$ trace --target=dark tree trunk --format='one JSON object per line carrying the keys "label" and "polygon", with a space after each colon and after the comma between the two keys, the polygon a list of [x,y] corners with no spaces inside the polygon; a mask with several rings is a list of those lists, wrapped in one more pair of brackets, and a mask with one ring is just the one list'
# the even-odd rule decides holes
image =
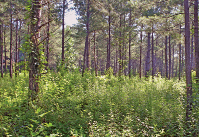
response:
{"label": "dark tree trunk", "polygon": [[16,43],[15,47],[16,45],[15,50],[16,53],[15,54],[15,77],[17,77],[18,73],[18,59],[19,55],[18,48],[18,18],[16,21]]}
{"label": "dark tree trunk", "polygon": [[199,86],[199,52],[198,37],[198,0],[195,0],[194,7],[194,35],[195,49],[195,53],[196,67],[196,81]]}
{"label": "dark tree trunk", "polygon": [[151,49],[152,51],[151,50],[152,57],[152,79],[154,79],[154,76],[155,72],[153,71],[155,71],[154,58],[154,41],[153,30],[153,26],[152,29],[152,37],[151,35],[152,39],[152,43],[151,41],[152,45],[151,43],[152,47]]}
{"label": "dark tree trunk", "polygon": [[182,68],[181,61],[181,44],[179,44],[179,80],[181,80],[181,66]]}
{"label": "dark tree trunk", "polygon": [[64,21],[65,17],[64,19],[65,15],[65,0],[63,0],[63,6],[62,19],[62,64],[64,64],[64,44],[65,40],[64,37],[65,39],[64,30],[64,25],[65,25]]}
{"label": "dark tree trunk", "polygon": [[[4,39],[4,43],[3,41],[4,45],[4,48],[5,52],[4,50],[5,54],[5,74],[7,70],[7,58],[6,51],[7,53],[6,44],[5,37],[6,31],[6,27],[4,27],[4,38],[3,36]],[[5,26],[5,25],[4,24],[4,26]]]}
{"label": "dark tree trunk", "polygon": [[90,55],[90,47],[91,49],[90,42],[90,37],[88,40],[88,46],[87,59],[88,57],[87,61],[88,71],[90,71],[90,64],[91,60]]}
{"label": "dark tree trunk", "polygon": [[10,77],[12,78],[13,75],[11,74],[13,73],[12,66],[13,63],[11,62],[13,61],[12,54],[12,4],[10,1],[10,9],[11,7],[10,14]]}
{"label": "dark tree trunk", "polygon": [[[31,99],[34,100],[35,100],[37,95],[39,91],[39,84],[40,66],[40,53],[39,48],[40,36],[41,18],[41,8],[42,0],[34,0],[32,4],[31,24],[31,36],[32,48],[31,46],[32,51],[29,55],[29,68],[30,66],[29,75],[29,88],[31,92]],[[34,23],[35,22],[37,23]]]}
{"label": "dark tree trunk", "polygon": [[[129,77],[131,77],[131,30],[129,33]],[[132,24],[131,17],[131,9],[130,7],[129,21],[129,26],[130,28]]]}
{"label": "dark tree trunk", "polygon": [[96,77],[98,74],[97,69],[98,71],[97,61],[96,48],[96,34],[94,30],[94,63],[95,73]]}
{"label": "dark tree trunk", "polygon": [[[121,34],[121,30],[120,30],[119,35],[119,60],[120,58],[119,63],[119,76],[121,76],[122,70],[122,66],[123,68],[122,63],[122,46],[121,39],[122,35]],[[121,14],[120,16],[120,29],[121,29],[122,24],[121,19]]]}
{"label": "dark tree trunk", "polygon": [[193,51],[194,53],[193,49],[194,37],[192,34],[191,41],[191,60],[190,58],[191,62],[190,60],[191,64],[191,70],[193,70],[193,65],[194,67],[193,63],[194,65],[194,56]]}
{"label": "dark tree trunk", "polygon": [[88,0],[87,7],[87,14],[86,27],[86,31],[87,33],[85,42],[84,57],[84,62],[82,74],[82,77],[86,68],[89,70],[90,66],[89,61],[89,35],[90,31],[89,33],[90,29],[89,31],[89,25],[90,11],[90,0]]}
{"label": "dark tree trunk", "polygon": [[150,65],[150,51],[151,47],[150,38],[150,34],[148,31],[148,41],[147,52],[145,66],[145,77],[148,78],[149,77]]}
{"label": "dark tree trunk", "polygon": [[[141,29],[140,39],[141,39],[140,52],[140,58],[139,71],[139,76],[141,79],[142,75],[142,40],[143,42],[142,38],[143,39],[142,35],[142,31]],[[143,26],[142,24],[142,28],[143,30]]]}
{"label": "dark tree trunk", "polygon": [[168,78],[168,65],[167,52],[167,36],[165,36],[165,68],[166,78]]}
{"label": "dark tree trunk", "polygon": [[109,35],[107,49],[107,62],[106,69],[107,71],[110,67],[110,62],[111,64],[110,59],[110,55],[111,41],[111,21],[110,10],[109,8],[109,13],[108,22],[109,26],[108,31],[109,34],[107,35]]}
{"label": "dark tree trunk", "polygon": [[171,77],[171,36],[169,34],[169,80]]}
{"label": "dark tree trunk", "polygon": [[[181,80],[181,76],[182,64],[181,65],[182,62],[181,60],[182,56],[181,58],[182,53],[180,52],[182,52],[181,47],[181,43],[179,43],[179,80]],[[181,23],[180,25],[180,36],[181,34]]]}
{"label": "dark tree trunk", "polygon": [[47,63],[46,66],[49,67],[49,44],[50,30],[50,3],[48,0],[48,18],[47,31],[46,45],[46,59]]}
{"label": "dark tree trunk", "polygon": [[1,76],[3,79],[3,35],[2,37],[3,33],[2,29],[3,31],[2,26],[4,25],[0,25],[0,40],[1,54]]}
{"label": "dark tree trunk", "polygon": [[195,58],[196,64],[195,62],[196,66],[195,64],[196,72],[196,81],[199,86],[199,52],[198,37],[198,0],[195,0],[194,7],[194,35],[195,49]]}
{"label": "dark tree trunk", "polygon": [[164,74],[163,71],[163,65],[164,67],[163,63],[164,55],[164,50],[162,50],[162,54],[161,63],[161,74],[162,78]]}
{"label": "dark tree trunk", "polygon": [[172,78],[174,75],[174,46],[173,44],[172,53],[173,53],[172,56]]}
{"label": "dark tree trunk", "polygon": [[185,20],[185,58],[186,74],[186,82],[187,96],[187,100],[186,117],[186,121],[188,126],[192,123],[189,123],[191,119],[191,118],[190,114],[191,116],[192,102],[192,83],[191,72],[190,55],[190,29],[189,12],[189,7],[188,0],[184,0],[184,4]]}

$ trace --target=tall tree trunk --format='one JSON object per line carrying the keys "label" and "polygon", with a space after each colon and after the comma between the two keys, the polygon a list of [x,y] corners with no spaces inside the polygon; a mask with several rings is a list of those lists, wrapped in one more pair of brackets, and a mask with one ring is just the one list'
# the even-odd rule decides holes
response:
{"label": "tall tree trunk", "polygon": [[154,73],[155,75],[154,69],[155,71],[154,58],[154,38],[153,33],[154,35],[153,30],[153,26],[152,29],[152,37],[151,35],[152,39],[152,43],[151,41],[152,45],[151,43],[152,47],[151,49],[152,51],[151,50],[152,57],[152,79],[154,79]]}
{"label": "tall tree trunk", "polygon": [[18,71],[18,56],[19,56],[18,52],[19,54],[18,49],[18,18],[16,21],[16,43],[15,47],[16,45],[15,49],[15,53],[16,51],[15,56],[15,77],[17,77],[18,73],[17,75]]}
{"label": "tall tree trunk", "polygon": [[89,35],[90,31],[89,33],[90,29],[89,31],[89,25],[90,11],[90,0],[88,0],[87,3],[87,14],[86,27],[86,31],[87,33],[85,42],[84,57],[84,64],[83,66],[82,77],[86,68],[88,68],[88,71],[90,67],[89,64],[90,66],[89,61],[89,48],[88,50],[89,46],[88,43],[89,45]]}
{"label": "tall tree trunk", "polygon": [[163,64],[164,54],[164,50],[162,50],[162,54],[161,65],[161,74],[162,78],[164,74],[163,71]]}
{"label": "tall tree trunk", "polygon": [[192,83],[191,72],[190,55],[190,30],[189,13],[189,7],[188,0],[184,0],[184,5],[185,21],[185,58],[186,74],[186,81],[187,97],[187,101],[186,116],[186,120],[188,127],[190,124],[191,117],[190,114],[191,116],[192,102]]}
{"label": "tall tree trunk", "polygon": [[145,66],[145,77],[148,78],[149,77],[150,65],[150,51],[151,47],[150,38],[150,32],[148,32],[148,41],[147,52]]}
{"label": "tall tree trunk", "polygon": [[107,35],[109,35],[107,49],[107,62],[106,69],[107,71],[110,67],[110,55],[111,41],[111,21],[110,10],[109,8],[109,13],[108,22],[109,26],[108,31],[109,34]]}
{"label": "tall tree trunk", "polygon": [[95,73],[96,77],[98,74],[97,70],[98,70],[97,64],[97,60],[96,49],[96,34],[94,30],[94,63]]}
{"label": "tall tree trunk", "polygon": [[168,65],[167,52],[167,36],[165,36],[165,68],[166,78],[168,78]]}
{"label": "tall tree trunk", "polygon": [[[140,39],[141,39],[140,52],[140,58],[139,71],[139,76],[141,79],[142,75],[142,40],[143,42],[142,38],[143,40],[142,34],[142,30],[141,30]],[[143,29],[143,25],[142,23],[142,28],[141,29]]]}
{"label": "tall tree trunk", "polygon": [[174,46],[173,44],[172,53],[173,53],[172,56],[172,77],[174,77]]}
{"label": "tall tree trunk", "polygon": [[[182,53],[180,52],[182,52],[181,47],[181,43],[179,43],[179,80],[181,80],[181,73],[182,67],[181,69],[182,65],[181,63],[183,62],[181,60],[182,56],[181,58]],[[180,36],[181,34],[181,23],[180,25]]]}
{"label": "tall tree trunk", "polygon": [[191,66],[191,70],[193,70],[193,65],[194,67],[193,63],[194,65],[194,56],[193,51],[194,53],[193,49],[194,37],[193,35],[195,34],[193,34],[191,37],[191,59],[190,57],[191,62],[190,60]]}
{"label": "tall tree trunk", "polygon": [[5,54],[5,74],[7,70],[7,58],[6,51],[7,53],[6,44],[5,38],[6,30],[5,24],[4,26],[4,35],[3,40],[4,38],[3,42],[4,40],[3,44],[4,42],[4,48],[5,52],[4,50]]}
{"label": "tall tree trunk", "polygon": [[2,26],[4,25],[0,25],[0,40],[1,54],[1,76],[3,79],[3,35],[2,37],[3,33],[2,29],[3,31]]}
{"label": "tall tree trunk", "polygon": [[13,73],[12,68],[12,63],[13,65],[12,60],[13,62],[12,53],[12,4],[10,0],[10,9],[11,7],[10,12],[10,76],[12,79],[12,71]]}
{"label": "tall tree trunk", "polygon": [[49,67],[49,43],[50,31],[49,33],[50,29],[50,3],[48,0],[48,18],[47,31],[46,45],[46,59],[47,63],[46,66]]}
{"label": "tall tree trunk", "polygon": [[[122,70],[122,66],[123,68],[122,63],[122,46],[121,39],[122,41],[121,36],[122,38],[121,30],[120,30],[119,35],[119,76],[121,76]],[[121,17],[122,16],[120,13],[120,29],[121,29],[122,24]]]}
{"label": "tall tree trunk", "polygon": [[199,52],[198,37],[198,0],[195,0],[194,7],[194,35],[195,49],[195,58],[196,64],[195,62],[196,66],[195,64],[196,72],[196,81],[199,86]]}
{"label": "tall tree trunk", "polygon": [[171,77],[171,36],[169,34],[169,80]]}
{"label": "tall tree trunk", "polygon": [[179,80],[181,80],[181,66],[182,68],[181,61],[181,44],[179,44]]}
{"label": "tall tree trunk", "polygon": [[[131,77],[131,31],[129,31],[129,77]],[[132,24],[131,17],[131,9],[130,7],[129,21],[129,26],[130,28]]]}
{"label": "tall tree trunk", "polygon": [[[35,100],[37,95],[39,91],[39,84],[40,66],[40,44],[40,36],[41,18],[41,11],[42,5],[41,7],[42,1],[43,0],[36,0],[32,2],[31,22],[31,38],[32,48],[31,46],[32,51],[29,55],[29,69],[30,67],[29,74],[29,88],[31,92],[31,99],[34,100]],[[34,23],[35,22],[37,23]]]}
{"label": "tall tree trunk", "polygon": [[62,64],[64,64],[64,45],[65,40],[64,37],[65,39],[64,30],[65,20],[64,22],[65,18],[64,19],[65,15],[65,0],[63,0],[63,5],[62,18]]}

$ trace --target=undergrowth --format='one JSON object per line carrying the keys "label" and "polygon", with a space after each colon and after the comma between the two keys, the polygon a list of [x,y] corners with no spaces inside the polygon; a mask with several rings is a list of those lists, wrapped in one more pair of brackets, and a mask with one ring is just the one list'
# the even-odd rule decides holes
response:
{"label": "undergrowth", "polygon": [[[130,78],[125,76],[117,77],[110,75],[96,77],[92,74],[85,74],[83,78],[78,71],[74,72],[53,72],[41,77],[39,98],[33,102],[29,101],[28,82],[28,73],[25,77],[22,72],[18,77],[12,79],[7,76],[4,78],[0,78],[0,92],[1,96],[0,101],[0,117],[1,121],[0,128],[0,136],[51,136],[86,136],[125,136],[184,136],[186,132],[185,123],[185,104],[186,100],[185,85],[185,81],[178,81],[177,79],[167,80],[163,78],[157,77],[153,80],[152,79],[146,80],[135,77]],[[199,126],[197,120],[199,114],[197,106],[193,112],[193,124],[192,131],[197,131]],[[195,101],[197,103],[197,97]]]}

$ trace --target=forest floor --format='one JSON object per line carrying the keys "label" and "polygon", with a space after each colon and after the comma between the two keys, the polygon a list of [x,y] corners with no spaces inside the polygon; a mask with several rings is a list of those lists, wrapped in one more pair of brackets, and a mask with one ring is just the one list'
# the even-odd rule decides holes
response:
{"label": "forest floor", "polygon": [[0,136],[51,136],[49,137],[58,136],[94,136],[125,136],[184,136],[188,131],[193,135],[198,135],[199,127],[198,95],[196,91],[193,93],[194,101],[194,107],[192,111],[192,121],[190,121],[192,126],[187,130],[185,122],[186,104],[186,99],[185,80],[180,81],[176,79],[166,80],[165,78],[155,77],[153,81],[151,78],[147,80],[136,77],[130,78],[126,76],[116,77],[111,75],[107,76],[95,76],[91,74],[86,74],[83,78],[78,71],[72,72],[66,72],[62,71],[57,73],[53,72],[47,74],[41,77],[40,86],[40,92],[36,100],[32,102],[29,98],[28,85],[28,73],[20,73],[18,77],[11,79],[8,75],[3,78],[0,78],[0,120]]}

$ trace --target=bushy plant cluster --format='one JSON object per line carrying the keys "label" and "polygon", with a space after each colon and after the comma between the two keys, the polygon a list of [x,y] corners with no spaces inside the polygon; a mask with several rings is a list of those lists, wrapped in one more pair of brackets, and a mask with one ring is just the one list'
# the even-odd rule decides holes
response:
{"label": "bushy plant cluster", "polygon": [[[11,79],[7,77],[0,79],[1,86],[0,91],[1,95],[0,102],[0,116],[1,120],[0,129],[0,136],[53,136],[122,136],[184,136],[186,132],[185,119],[185,101],[186,95],[184,85],[185,87],[185,82],[176,80],[166,80],[157,76],[154,80],[149,79],[148,81],[134,77],[130,78],[125,76],[117,77],[111,75],[99,76],[95,76],[92,74],[85,74],[83,78],[78,71],[70,72],[61,71],[59,72],[53,72],[49,73],[45,76],[41,77],[40,89],[41,89],[38,99],[32,102],[29,98],[28,85],[28,78],[21,73],[18,77]],[[196,121],[193,120],[193,130],[197,130],[199,126]],[[193,112],[195,118],[199,115],[197,111]]]}

